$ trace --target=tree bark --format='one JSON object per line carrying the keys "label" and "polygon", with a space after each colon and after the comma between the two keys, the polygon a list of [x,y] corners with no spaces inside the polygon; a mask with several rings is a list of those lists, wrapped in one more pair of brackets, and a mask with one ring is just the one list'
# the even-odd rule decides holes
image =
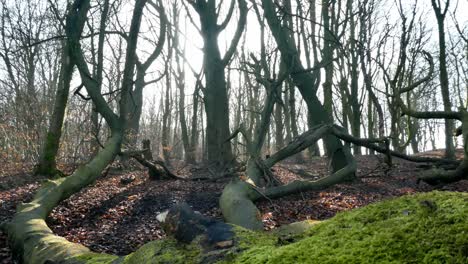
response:
{"label": "tree bark", "polygon": [[284,145],[284,136],[283,132],[284,128],[283,119],[283,107],[278,103],[276,103],[275,108],[275,143],[276,150],[277,150],[281,149]]}
{"label": "tree bark", "polygon": [[[358,82],[359,76],[358,67],[359,69],[358,60],[358,53],[356,45],[356,37],[355,30],[356,24],[355,19],[353,13],[353,0],[347,0],[347,10],[350,23],[350,52],[351,56],[350,73],[351,80],[350,87],[351,92],[349,98],[352,111],[350,112],[351,116],[350,121],[352,134],[356,137],[360,137],[361,129],[361,106],[359,100],[359,89]],[[355,155],[361,155],[361,146],[354,145],[353,149]]]}

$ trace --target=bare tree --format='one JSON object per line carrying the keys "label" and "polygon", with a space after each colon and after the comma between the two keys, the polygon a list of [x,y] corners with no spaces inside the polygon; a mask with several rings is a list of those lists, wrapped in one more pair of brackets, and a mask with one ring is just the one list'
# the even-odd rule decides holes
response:
{"label": "bare tree", "polygon": [[225,74],[224,70],[231,60],[235,52],[246,24],[247,14],[247,3],[243,0],[237,0],[239,12],[239,19],[237,28],[232,41],[228,49],[222,58],[218,44],[218,36],[227,26],[230,21],[235,9],[235,2],[237,1],[232,0],[226,18],[222,22],[218,24],[219,15],[215,0],[191,0],[189,2],[198,14],[200,19],[200,27],[199,31],[203,38],[204,44],[203,50],[204,56],[204,72],[205,78],[204,101],[206,116],[206,139],[208,160],[215,162],[220,166],[223,166],[232,163],[234,159],[232,152],[231,145],[225,141],[230,136],[229,125],[229,109],[228,98]]}
{"label": "bare tree", "polygon": [[[444,111],[452,111],[451,106],[452,107],[450,99],[449,83],[449,79],[447,69],[447,54],[446,50],[445,29],[445,25],[444,21],[449,8],[450,0],[446,0],[444,8],[441,4],[441,1],[431,0],[432,7],[436,16],[438,26],[439,44],[439,70],[440,86],[442,94],[444,109]],[[445,123],[445,137],[446,149],[445,156],[448,158],[455,158],[455,149],[452,135],[454,130],[454,124],[452,120],[446,118]]]}

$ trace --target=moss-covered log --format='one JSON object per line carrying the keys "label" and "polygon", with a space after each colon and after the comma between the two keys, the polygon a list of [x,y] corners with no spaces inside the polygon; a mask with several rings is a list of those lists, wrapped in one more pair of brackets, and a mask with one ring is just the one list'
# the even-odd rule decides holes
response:
{"label": "moss-covered log", "polygon": [[[233,228],[237,241],[234,249],[226,251],[224,259],[215,261],[219,263],[466,263],[468,259],[468,241],[466,220],[468,216],[468,194],[452,192],[432,192],[397,198],[339,214],[332,219],[320,222],[307,221],[293,224],[275,232],[251,231],[238,227]],[[124,263],[133,263],[137,261],[141,263],[211,263],[203,261],[204,254],[195,243],[183,245],[172,240],[150,243],[124,259]]]}

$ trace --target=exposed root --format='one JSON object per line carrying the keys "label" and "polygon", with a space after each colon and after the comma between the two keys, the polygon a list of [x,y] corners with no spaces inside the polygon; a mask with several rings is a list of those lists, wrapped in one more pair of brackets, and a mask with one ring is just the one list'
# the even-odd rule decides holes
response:
{"label": "exposed root", "polygon": [[418,178],[418,183],[421,181],[431,185],[437,185],[446,184],[458,181],[464,179],[468,179],[468,162],[466,159],[454,170],[450,170],[434,169],[428,171],[423,175]]}

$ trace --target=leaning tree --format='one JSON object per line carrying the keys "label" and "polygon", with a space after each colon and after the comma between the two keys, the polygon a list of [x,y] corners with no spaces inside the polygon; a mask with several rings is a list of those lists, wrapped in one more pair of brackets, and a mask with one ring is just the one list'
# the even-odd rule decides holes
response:
{"label": "leaning tree", "polygon": [[139,31],[146,0],[137,0],[134,7],[133,14],[127,41],[126,57],[121,88],[119,114],[114,112],[101,94],[98,83],[91,75],[80,41],[90,7],[90,0],[75,0],[68,8],[65,28],[69,55],[79,71],[81,79],[98,112],[104,117],[111,131],[111,135],[103,147],[91,161],[78,169],[69,177],[47,181],[35,195],[32,201],[19,206],[17,212],[11,222],[2,226],[8,233],[15,255],[25,263],[61,262],[73,256],[89,252],[86,247],[72,243],[61,237],[55,236],[46,223],[45,219],[57,204],[91,183],[96,179],[108,164],[112,162],[119,152],[129,114],[127,105],[130,99],[130,93],[133,83],[135,66],[137,61],[136,52]]}

